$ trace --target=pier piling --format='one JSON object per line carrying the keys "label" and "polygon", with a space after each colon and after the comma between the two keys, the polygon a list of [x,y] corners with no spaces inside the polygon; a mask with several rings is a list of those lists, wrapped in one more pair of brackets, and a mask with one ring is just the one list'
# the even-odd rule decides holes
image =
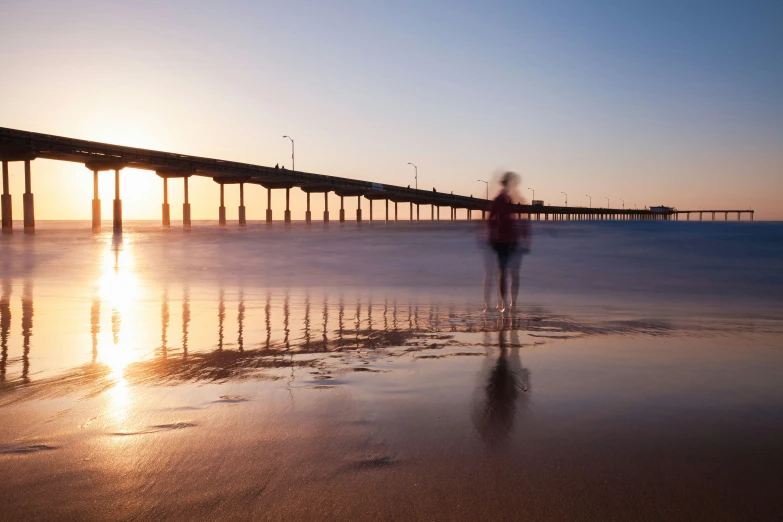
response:
{"label": "pier piling", "polygon": [[118,234],[122,232],[122,201],[120,195],[120,169],[114,169],[115,173],[115,197],[113,203],[113,232]]}
{"label": "pier piling", "polygon": [[184,192],[183,215],[183,228],[187,229],[191,229],[191,209],[189,201],[188,182],[188,176],[183,177],[184,183]]}
{"label": "pier piling", "polygon": [[2,174],[3,192],[1,197],[2,211],[2,232],[11,232],[13,227],[12,222],[12,199],[9,190],[9,182],[8,161],[2,161]]}
{"label": "pier piling", "polygon": [[219,218],[219,227],[226,227],[226,211],[224,203],[224,188],[226,186],[222,183],[220,183],[220,195]]}
{"label": "pier piling", "polygon": [[286,208],[284,214],[284,221],[286,225],[290,225],[291,223],[290,200],[290,188],[286,187]]}
{"label": "pier piling", "polygon": [[34,200],[31,188],[31,169],[30,160],[24,160],[25,182],[25,192],[23,195],[23,204],[24,226],[25,232],[30,233],[34,232],[35,227],[34,210]]}
{"label": "pier piling", "polygon": [[246,227],[246,209],[244,203],[244,183],[239,182],[240,194],[240,205],[238,211],[238,217],[239,223],[237,224],[241,227]]}
{"label": "pier piling", "polygon": [[266,220],[266,224],[270,225],[272,224],[272,220],[271,197],[271,188],[267,188],[267,199]]}
{"label": "pier piling", "polygon": [[[163,177],[163,192],[162,215],[162,226],[168,228],[170,227],[170,206],[168,202],[168,188],[167,177]],[[97,198],[97,171],[96,173],[96,200]],[[100,216],[100,205],[98,205],[98,216]],[[95,218],[94,216],[93,226],[95,227]],[[95,216],[95,209],[94,214]]]}
{"label": "pier piling", "polygon": [[101,228],[101,203],[99,197],[99,170],[93,170],[93,183],[94,185],[92,205],[92,227],[93,231],[99,231]]}
{"label": "pier piling", "polygon": [[328,200],[328,192],[324,192],[324,197],[325,203],[324,210],[324,214],[323,218],[324,224],[328,224],[329,222]]}

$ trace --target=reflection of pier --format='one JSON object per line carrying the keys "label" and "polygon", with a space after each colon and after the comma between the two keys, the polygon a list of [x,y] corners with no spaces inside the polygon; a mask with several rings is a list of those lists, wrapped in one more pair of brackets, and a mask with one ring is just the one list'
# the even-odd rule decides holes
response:
{"label": "reflection of pier", "polygon": [[[245,291],[219,288],[217,292],[218,306],[206,305],[214,315],[214,323],[209,325],[203,309],[190,309],[206,302],[202,300],[190,303],[190,288],[184,287],[181,296],[181,338],[182,354],[172,353],[168,337],[172,319],[169,288],[160,293],[160,304],[151,305],[160,312],[160,349],[154,350],[151,359],[131,360],[128,340],[121,338],[121,331],[133,331],[145,325],[129,323],[134,313],[123,317],[128,324],[122,324],[119,309],[111,308],[111,332],[106,340],[101,340],[101,311],[104,303],[96,297],[87,303],[92,353],[89,362],[78,370],[78,376],[92,376],[89,380],[124,377],[129,372],[144,381],[228,379],[267,368],[291,368],[298,365],[308,365],[323,353],[343,353],[363,357],[374,350],[397,355],[431,349],[453,338],[457,342],[459,333],[486,332],[487,338],[470,337],[472,346],[496,346],[490,332],[505,332],[498,338],[501,345],[514,347],[541,342],[555,334],[563,338],[579,335],[653,331],[658,334],[668,331],[668,325],[649,322],[643,324],[587,325],[533,306],[512,317],[489,315],[450,305],[447,314],[439,304],[425,305],[407,302],[400,304],[387,297],[374,302],[367,297],[346,302],[343,296],[330,303],[326,294],[317,299],[311,295],[293,296],[285,290],[274,293],[268,290],[258,303],[248,302]],[[21,379],[11,379],[11,385],[26,384],[33,373],[30,366],[33,331],[33,291],[30,282],[23,283],[21,297],[21,338],[14,342],[11,338],[11,282],[3,280],[0,302],[0,382],[8,382],[7,366],[21,361]],[[9,346],[22,345],[21,359],[9,358]],[[192,312],[200,319],[196,322],[197,335],[191,338]],[[226,309],[236,309],[236,320],[227,321]],[[205,328],[213,330],[214,338],[204,337]],[[527,339],[520,344],[521,331]],[[237,338],[236,344],[225,341]],[[315,357],[300,357],[309,353]]]}
{"label": "reflection of pier", "polygon": [[[23,198],[25,231],[33,231],[35,226],[32,188],[31,161],[40,158],[82,163],[93,173],[92,225],[95,230],[101,228],[101,204],[98,190],[99,172],[111,170],[114,174],[113,229],[117,233],[122,231],[122,203],[120,191],[120,172],[126,168],[142,169],[155,172],[162,180],[162,225],[169,228],[171,220],[168,198],[168,179],[182,179],[184,192],[182,215],[183,228],[191,227],[191,208],[188,196],[188,179],[193,176],[211,177],[219,186],[218,224],[226,226],[226,211],[224,203],[225,185],[232,184],[240,185],[239,226],[245,226],[244,184],[259,185],[267,190],[266,223],[272,223],[271,190],[286,190],[284,222],[291,223],[290,190],[298,187],[305,193],[307,206],[305,222],[311,224],[310,195],[323,193],[325,198],[324,223],[329,223],[328,194],[334,192],[340,199],[339,222],[345,222],[344,198],[357,197],[356,222],[362,222],[362,198],[369,201],[368,221],[373,222],[373,202],[381,199],[385,204],[384,222],[390,223],[389,201],[394,203],[393,222],[398,220],[397,203],[408,203],[410,207],[409,220],[420,221],[420,205],[431,206],[430,219],[440,221],[440,207],[450,208],[450,220],[457,220],[457,210],[464,210],[465,219],[470,220],[474,212],[480,212],[483,218],[490,202],[484,199],[376,183],[365,181],[186,155],[120,146],[4,128],[0,128],[0,158],[3,168],[2,229],[11,232],[11,195],[8,189],[8,162],[24,162],[25,192]],[[754,210],[679,211],[662,207],[641,210],[631,209],[547,206],[537,205],[518,205],[519,216],[534,220],[670,220],[684,213],[688,219],[691,213],[711,213],[714,221],[715,213],[723,213],[726,220],[736,212],[738,220],[744,212],[753,220]]]}

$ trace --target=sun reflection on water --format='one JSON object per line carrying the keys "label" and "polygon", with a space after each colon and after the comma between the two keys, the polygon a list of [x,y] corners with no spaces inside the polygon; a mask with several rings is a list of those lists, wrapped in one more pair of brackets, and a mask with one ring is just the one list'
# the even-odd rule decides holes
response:
{"label": "sun reflection on water", "polygon": [[[110,371],[108,378],[113,385],[108,392],[110,400],[110,412],[117,421],[125,420],[131,402],[130,388],[125,376],[126,366],[138,358],[138,352],[134,350],[129,338],[127,324],[133,324],[133,305],[139,295],[139,280],[134,271],[134,260],[130,241],[112,239],[107,241],[101,262],[101,275],[97,282],[97,292],[102,304],[111,311],[111,332],[102,332],[99,337],[97,361],[109,367]],[[123,324],[126,331],[123,335]]]}

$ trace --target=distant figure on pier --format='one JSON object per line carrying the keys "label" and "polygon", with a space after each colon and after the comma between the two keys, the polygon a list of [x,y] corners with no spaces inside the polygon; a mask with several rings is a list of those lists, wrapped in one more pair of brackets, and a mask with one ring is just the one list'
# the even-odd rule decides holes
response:
{"label": "distant figure on pier", "polygon": [[281,170],[286,170],[285,166],[283,166],[282,165]]}
{"label": "distant figure on pier", "polygon": [[436,192],[436,190],[434,186],[433,188],[433,192]]}
{"label": "distant figure on pier", "polygon": [[279,168],[279,163],[275,165],[275,169],[278,170],[279,170],[280,166]]}
{"label": "distant figure on pier", "polygon": [[[513,309],[517,303],[519,287],[519,274],[523,255],[529,252],[531,241],[530,227],[528,221],[517,219],[516,204],[523,203],[522,198],[516,192],[516,188],[520,181],[520,177],[514,172],[505,172],[501,179],[502,190],[491,203],[487,222],[489,245],[495,254],[498,270],[498,286],[501,312]],[[508,294],[510,278],[510,297]]]}
{"label": "distant figure on pier", "polygon": [[410,189],[410,185],[408,185],[407,188]]}

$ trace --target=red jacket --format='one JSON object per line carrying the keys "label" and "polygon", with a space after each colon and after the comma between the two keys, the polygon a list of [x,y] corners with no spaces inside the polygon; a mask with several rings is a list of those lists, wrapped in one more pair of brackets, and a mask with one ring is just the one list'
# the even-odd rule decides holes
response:
{"label": "red jacket", "polygon": [[492,202],[490,206],[488,223],[490,243],[511,243],[516,244],[521,239],[528,240],[530,235],[529,226],[526,220],[521,220],[517,219],[515,206],[511,199],[506,191],[502,191]]}

